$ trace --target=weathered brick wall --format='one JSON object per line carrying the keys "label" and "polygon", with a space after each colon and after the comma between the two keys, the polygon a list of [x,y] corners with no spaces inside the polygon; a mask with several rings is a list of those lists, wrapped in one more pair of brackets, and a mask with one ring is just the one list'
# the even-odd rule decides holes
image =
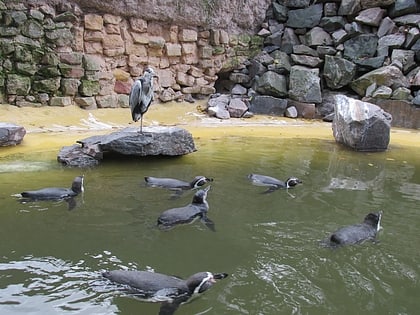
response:
{"label": "weathered brick wall", "polygon": [[128,94],[134,79],[142,73],[145,66],[153,66],[160,77],[157,83],[157,93],[162,101],[181,99],[186,95],[208,95],[215,92],[214,86],[218,72],[231,69],[259,50],[261,43],[261,38],[243,34],[229,34],[223,30],[186,27],[132,17],[126,18],[110,14],[84,14],[79,7],[72,5],[56,7],[39,1],[34,1],[27,4],[10,0],[0,0],[1,21],[0,26],[0,102],[5,102],[19,106],[62,106],[76,104],[84,108],[124,107],[128,105]]}

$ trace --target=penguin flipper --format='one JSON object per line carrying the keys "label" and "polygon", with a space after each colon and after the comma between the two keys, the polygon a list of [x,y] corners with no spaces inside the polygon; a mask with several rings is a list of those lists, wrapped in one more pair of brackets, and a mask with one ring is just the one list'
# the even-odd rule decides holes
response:
{"label": "penguin flipper", "polygon": [[171,303],[169,302],[164,302],[162,303],[159,311],[159,315],[173,315],[180,305],[182,301],[179,301],[175,300],[175,301]]}
{"label": "penguin flipper", "polygon": [[262,194],[266,194],[271,193],[279,189],[279,187],[274,186],[270,186],[267,190],[262,193]]}
{"label": "penguin flipper", "polygon": [[174,193],[172,193],[170,199],[173,200],[177,199],[181,197],[183,193],[183,190],[181,189],[172,189],[170,190]]}
{"label": "penguin flipper", "polygon": [[77,203],[75,199],[75,198],[68,198],[64,200],[67,202],[68,206],[68,210],[70,211],[74,209],[75,207],[76,209]]}
{"label": "penguin flipper", "polygon": [[210,230],[214,232],[216,231],[215,227],[215,223],[210,219],[206,216],[203,216],[201,220]]}

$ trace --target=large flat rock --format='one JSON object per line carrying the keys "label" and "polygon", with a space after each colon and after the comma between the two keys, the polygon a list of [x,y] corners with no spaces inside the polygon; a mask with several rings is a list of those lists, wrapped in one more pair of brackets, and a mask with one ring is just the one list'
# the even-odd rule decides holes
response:
{"label": "large flat rock", "polygon": [[82,140],[77,141],[78,144],[63,147],[60,151],[57,157],[58,161],[67,166],[87,167],[96,165],[108,155],[137,156],[141,157],[162,155],[165,156],[179,156],[191,153],[196,151],[195,145],[191,133],[182,128],[176,127],[144,127],[140,134],[137,128],[127,128],[123,130],[104,135],[93,136]]}

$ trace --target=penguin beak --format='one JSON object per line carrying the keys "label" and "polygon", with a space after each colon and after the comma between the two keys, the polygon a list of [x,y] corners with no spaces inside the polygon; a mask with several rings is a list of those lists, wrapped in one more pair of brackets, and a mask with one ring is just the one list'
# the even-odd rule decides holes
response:
{"label": "penguin beak", "polygon": [[209,273],[209,277],[199,286],[198,293],[201,293],[207,290],[214,284],[218,281],[217,280],[223,279],[227,277],[229,275],[226,273],[221,273],[213,274]]}
{"label": "penguin beak", "polygon": [[216,273],[218,274],[214,274],[213,277],[214,280],[220,280],[225,278],[229,276],[228,275],[227,273]]}

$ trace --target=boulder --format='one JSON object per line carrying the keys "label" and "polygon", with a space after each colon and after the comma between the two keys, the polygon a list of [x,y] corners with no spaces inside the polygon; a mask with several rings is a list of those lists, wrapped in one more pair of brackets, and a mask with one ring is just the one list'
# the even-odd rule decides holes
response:
{"label": "boulder", "polygon": [[329,32],[333,32],[340,29],[344,28],[346,21],[343,16],[326,16],[322,18],[320,22],[320,26],[326,31]]}
{"label": "boulder", "polygon": [[267,66],[268,69],[275,72],[279,74],[284,74],[286,75],[290,73],[291,67],[291,57],[284,52],[280,50],[277,50],[273,52],[272,51],[271,55],[274,59],[273,58],[273,63]]}
{"label": "boulder", "polygon": [[321,58],[312,56],[304,55],[291,54],[291,57],[294,64],[297,64],[314,68],[317,67],[319,67],[323,62],[323,60]]}
{"label": "boulder", "polygon": [[352,61],[359,59],[363,59],[368,57],[372,57],[375,55],[378,43],[377,35],[373,34],[361,34],[350,39],[344,42],[344,58],[348,59]]}
{"label": "boulder", "polygon": [[298,117],[298,113],[296,108],[295,106],[291,106],[286,109],[285,116],[291,118],[296,118]]}
{"label": "boulder", "polygon": [[254,96],[251,100],[250,104],[249,109],[252,113],[259,114],[279,116],[284,116],[286,109],[288,105],[288,100],[265,95],[257,95],[259,96]]}
{"label": "boulder", "polygon": [[316,114],[316,108],[314,103],[309,103],[301,102],[293,100],[288,100],[288,106],[292,106],[296,108],[298,116],[307,119],[314,119]]}
{"label": "boulder", "polygon": [[386,13],[386,10],[379,7],[375,7],[373,8],[369,8],[362,11],[358,14],[355,18],[356,21],[367,25],[378,27],[383,17]]}
{"label": "boulder", "polygon": [[214,117],[221,119],[228,119],[230,118],[230,114],[228,110],[228,106],[231,99],[229,95],[214,95],[214,96],[210,98],[207,105],[208,105],[207,110],[209,116]]}
{"label": "boulder", "polygon": [[244,101],[239,98],[232,98],[229,103],[228,108],[229,113],[231,118],[239,118],[243,116],[248,110],[248,106],[244,103]]}
{"label": "boulder", "polygon": [[338,57],[334,56],[328,56],[328,54],[325,58],[324,72],[323,73],[325,79],[328,87],[332,89],[338,89],[343,87],[349,84],[353,79],[356,74],[356,65],[353,63],[343,58]]}
{"label": "boulder", "polygon": [[241,85],[240,84],[236,84],[232,87],[231,94],[234,96],[242,96],[247,94],[247,89]]}
{"label": "boulder", "polygon": [[295,45],[299,45],[300,43],[299,39],[295,33],[292,28],[291,28],[286,27],[284,31],[282,38],[280,49],[282,51],[288,54],[292,53],[293,52],[293,48]]}
{"label": "boulder", "polygon": [[290,9],[288,13],[287,26],[293,28],[312,28],[319,24],[322,16],[323,10],[323,4],[318,4],[312,5],[302,9],[291,10]]}
{"label": "boulder", "polygon": [[320,103],[322,99],[319,73],[319,69],[315,69],[309,68],[302,66],[296,65],[292,66],[289,81],[290,79],[289,88],[289,95],[291,99],[303,102],[312,103]]}
{"label": "boulder", "polygon": [[273,71],[267,71],[257,80],[257,84],[256,91],[262,94],[277,97],[283,97],[287,96],[287,80],[286,76],[277,73]]}
{"label": "boulder", "polygon": [[389,13],[390,17],[396,17],[413,13],[414,14],[419,12],[420,8],[418,1],[414,0],[406,0],[402,1],[395,1],[390,8]]}
{"label": "boulder", "polygon": [[350,87],[357,93],[361,96],[365,96],[367,88],[373,83],[390,87],[393,89],[400,87],[409,87],[409,83],[405,77],[400,69],[396,65],[391,64],[391,65],[379,68],[363,75],[355,80],[351,82]]}
{"label": "boulder", "polygon": [[357,151],[365,151],[370,152],[383,151],[387,149],[390,139],[390,132],[392,116],[376,105],[358,100],[342,95],[337,95],[335,98],[335,115],[332,126],[334,137],[337,143],[341,143]]}
{"label": "boulder", "polygon": [[108,155],[118,155],[138,157],[163,155],[166,156],[178,156],[187,154],[196,151],[195,145],[192,136],[187,130],[177,127],[143,127],[143,133],[139,133],[138,128],[129,128],[106,135],[93,136],[76,142],[81,145],[75,145],[63,147],[56,158],[59,162],[67,166],[88,167],[98,165],[101,160]]}
{"label": "boulder", "polygon": [[59,162],[66,166],[71,167],[75,167],[86,168],[90,167],[97,166],[102,158],[99,158],[99,156],[96,156],[100,151],[99,147],[95,148],[91,147],[88,145],[81,145],[83,146],[77,145],[66,146],[61,149],[57,157],[58,162]]}
{"label": "boulder", "polygon": [[20,144],[24,137],[26,133],[26,131],[24,127],[9,123],[0,122],[0,146],[11,146],[15,145]]}
{"label": "boulder", "polygon": [[332,45],[333,40],[332,39],[329,33],[328,33],[320,27],[313,27],[305,36],[306,44],[311,47],[319,46],[324,45]]}

